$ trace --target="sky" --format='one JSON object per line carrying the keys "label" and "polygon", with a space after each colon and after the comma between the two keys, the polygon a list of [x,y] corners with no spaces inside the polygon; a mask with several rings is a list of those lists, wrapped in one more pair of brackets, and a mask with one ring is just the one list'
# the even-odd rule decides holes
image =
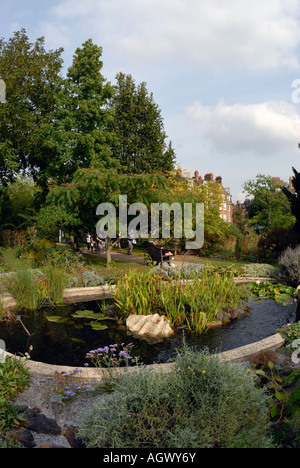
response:
{"label": "sky", "polygon": [[247,193],[243,192],[243,184],[261,174],[279,177],[287,182],[293,174],[292,167],[300,171],[300,57],[300,0],[149,0],[2,0],[0,7],[0,36],[8,41],[14,32],[24,28],[31,42],[44,36],[46,50],[63,48],[64,73],[71,64],[76,49],[89,39],[103,48],[103,66],[102,75],[114,85],[117,73],[130,74],[137,84],[146,82],[149,93],[153,93],[154,100],[160,107],[165,129],[175,151],[177,165],[193,174],[196,169],[202,175],[212,172],[215,177],[222,176],[224,187],[229,188],[234,201],[244,201]]}

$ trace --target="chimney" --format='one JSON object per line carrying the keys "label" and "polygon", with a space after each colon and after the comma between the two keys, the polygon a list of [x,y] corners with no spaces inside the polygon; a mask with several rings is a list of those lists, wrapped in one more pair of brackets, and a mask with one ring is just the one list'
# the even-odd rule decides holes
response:
{"label": "chimney", "polygon": [[222,178],[223,177],[220,176],[216,177],[216,182],[222,184]]}
{"label": "chimney", "polygon": [[211,173],[207,174],[205,174],[204,179],[206,181],[213,181],[213,174]]}

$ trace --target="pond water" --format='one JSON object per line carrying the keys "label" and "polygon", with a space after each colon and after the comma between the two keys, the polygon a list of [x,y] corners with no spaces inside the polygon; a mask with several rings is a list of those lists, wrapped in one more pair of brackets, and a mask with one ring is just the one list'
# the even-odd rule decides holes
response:
{"label": "pond water", "polygon": [[[130,335],[124,327],[117,325],[115,321],[108,321],[104,323],[109,327],[104,330],[93,330],[88,321],[83,318],[74,320],[72,316],[76,311],[92,310],[100,312],[100,302],[96,302],[72,305],[62,305],[52,309],[46,309],[21,315],[21,321],[7,322],[0,323],[0,339],[5,341],[7,351],[16,354],[25,354],[31,344],[34,348],[30,354],[32,360],[53,364],[80,367],[84,365],[87,361],[85,357],[90,350],[116,343],[133,343],[134,347],[131,354],[135,357],[139,357],[139,361],[146,364],[169,362],[176,356],[176,351],[185,339],[186,343],[198,349],[206,347],[211,351],[217,352],[226,351],[258,341],[276,333],[278,329],[287,324],[295,321],[296,307],[295,303],[284,305],[268,300],[252,300],[247,314],[225,326],[213,329],[200,335],[187,334],[186,330],[178,330],[174,336],[156,344],[150,344],[143,340],[136,339]],[[59,316],[63,318],[62,323],[50,322],[46,316]]]}

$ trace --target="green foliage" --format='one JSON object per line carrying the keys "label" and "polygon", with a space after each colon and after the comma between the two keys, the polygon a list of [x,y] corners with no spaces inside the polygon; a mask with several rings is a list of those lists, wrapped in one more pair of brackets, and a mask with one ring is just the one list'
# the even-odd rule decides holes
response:
{"label": "green foliage", "polygon": [[242,271],[241,276],[253,277],[266,278],[274,278],[278,277],[279,271],[279,269],[271,265],[266,264],[262,263],[255,263],[251,264],[245,265],[242,267]]}
{"label": "green foliage", "polygon": [[300,283],[300,246],[299,246],[293,249],[289,247],[283,252],[278,261],[281,271],[281,275],[282,279],[288,282],[296,288]]}
{"label": "green foliage", "polygon": [[171,326],[187,325],[189,330],[199,333],[205,329],[210,322],[219,320],[218,315],[224,308],[229,307],[235,308],[239,304],[243,302],[245,290],[234,284],[232,275],[222,275],[204,268],[201,277],[195,272],[191,281],[184,282],[179,278],[166,280],[162,275],[155,275],[145,272],[136,273],[131,271],[118,282],[115,295],[115,303],[121,315],[135,314],[140,315],[149,315],[157,313],[164,315],[169,319]]}
{"label": "green foliage", "polygon": [[292,214],[290,204],[286,197],[281,190],[278,189],[271,176],[265,176],[260,174],[256,176],[256,180],[251,180],[244,184],[244,189],[247,194],[254,197],[248,209],[249,217],[252,225],[261,227],[263,234],[275,228],[287,228],[291,226],[295,223],[295,219]]}
{"label": "green foliage", "polygon": [[152,93],[148,93],[144,82],[137,86],[131,76],[119,73],[116,78],[117,80],[116,91],[111,101],[111,108],[113,113],[112,128],[116,135],[117,139],[116,144],[112,146],[114,155],[122,166],[122,170],[127,173],[136,173],[167,172],[173,170],[174,164],[175,154],[170,142],[168,147],[166,141],[167,136],[164,130],[160,109],[154,101]]}
{"label": "green foliage", "polygon": [[44,273],[40,274],[40,272],[35,270],[23,270],[1,275],[1,284],[3,287],[4,291],[8,292],[16,301],[18,309],[35,310],[41,308],[44,304],[51,303],[58,303],[62,302],[63,296],[63,291],[67,284],[68,278],[64,272],[49,265],[46,269]]}
{"label": "green foliage", "polygon": [[73,175],[79,167],[86,168],[93,167],[101,170],[116,166],[116,161],[113,157],[111,146],[114,140],[114,134],[107,128],[112,117],[107,105],[114,92],[112,85],[104,78],[101,72],[103,65],[101,60],[102,48],[95,45],[90,38],[83,43],[81,47],[76,49],[72,64],[68,69],[67,76],[63,83],[63,89],[58,98],[58,104],[54,115],[55,125],[52,134],[53,147],[55,153],[47,168],[47,174],[60,182],[72,179]]}
{"label": "green foliage", "polygon": [[19,426],[19,423],[17,411],[13,405],[9,401],[13,400],[18,394],[23,392],[29,384],[30,377],[28,371],[26,370],[22,361],[11,357],[6,357],[5,363],[0,363],[0,448],[13,448],[18,445],[12,440],[7,432],[10,429]]}
{"label": "green foliage", "polygon": [[0,43],[0,74],[6,85],[7,100],[6,104],[0,106],[0,178],[2,182],[12,181],[15,172],[23,170],[37,178],[43,177],[43,172],[51,160],[51,153],[47,149],[47,140],[53,124],[51,117],[54,109],[56,97],[61,89],[61,80],[60,73],[62,65],[62,49],[46,51],[44,47],[44,38],[39,38],[34,43],[30,43],[25,30],[24,29],[14,33],[13,37],[6,42],[1,38]]}
{"label": "green foliage", "polygon": [[80,221],[76,214],[69,212],[64,206],[56,205],[50,205],[44,207],[39,210],[36,221],[36,227],[40,237],[51,240],[51,241],[55,241],[58,235],[59,229],[66,230],[67,232],[73,230],[80,225]]}
{"label": "green foliage", "polygon": [[277,375],[274,363],[270,361],[269,362],[266,370],[260,369],[256,371],[257,375],[268,382],[268,389],[270,393],[269,402],[269,410],[275,434],[274,440],[284,446],[300,447],[300,388],[299,384],[300,378],[300,369],[293,370],[285,379]]}
{"label": "green foliage", "polygon": [[299,198],[300,190],[300,175],[298,171],[293,167],[292,169],[294,173],[294,177],[292,181],[292,185],[294,190],[294,192],[291,191],[284,187],[282,189],[283,192],[287,198],[290,202],[291,206],[291,210],[296,219],[295,228],[299,235],[300,233],[300,196]]}
{"label": "green foliage", "polygon": [[114,391],[108,398],[99,400],[98,404],[84,419],[83,423],[79,428],[79,435],[89,448],[155,448],[159,449],[170,448],[209,448],[242,447],[255,448],[272,447],[272,442],[268,436],[267,399],[264,391],[256,387],[256,380],[253,374],[241,366],[234,366],[229,363],[219,362],[217,358],[204,351],[198,352],[187,349],[180,351],[176,360],[174,371],[166,373],[158,369],[138,368],[116,381]]}
{"label": "green foliage", "polygon": [[292,287],[284,285],[280,283],[276,284],[269,282],[263,283],[253,283],[251,286],[251,293],[252,295],[261,299],[270,299],[275,301],[278,303],[288,303],[292,301],[295,297],[296,290]]}
{"label": "green foliage", "polygon": [[7,356],[5,362],[0,364],[0,399],[12,400],[28,386],[29,382],[29,373],[27,369],[25,369],[24,364],[22,360],[14,358]]}
{"label": "green foliage", "polygon": [[164,263],[160,265],[151,268],[150,273],[153,275],[157,275],[164,278],[191,279],[196,275],[200,278],[204,268],[205,268],[204,264],[191,263],[184,265],[178,269],[168,264]]}
{"label": "green foliage", "polygon": [[279,330],[281,334],[285,340],[285,345],[288,346],[292,345],[294,341],[299,340],[300,340],[300,322],[296,322],[287,326],[280,330]]}
{"label": "green foliage", "polygon": [[98,275],[92,271],[85,271],[83,274],[84,285],[87,287],[91,287],[96,286],[103,285],[105,284],[105,280],[102,276]]}

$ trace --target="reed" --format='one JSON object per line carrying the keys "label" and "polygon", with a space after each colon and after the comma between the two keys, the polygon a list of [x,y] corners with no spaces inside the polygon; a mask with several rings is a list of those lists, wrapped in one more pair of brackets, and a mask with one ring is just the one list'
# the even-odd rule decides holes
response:
{"label": "reed", "polygon": [[205,267],[200,278],[197,273],[187,281],[177,278],[170,280],[159,275],[143,272],[136,273],[131,271],[117,283],[115,298],[115,303],[121,316],[125,316],[129,314],[146,315],[158,313],[167,317],[171,326],[186,325],[190,331],[200,333],[207,327],[208,323],[218,320],[218,313],[225,307],[230,306],[234,308],[242,301],[243,295],[240,289],[233,281],[233,275],[222,275]]}
{"label": "reed", "polygon": [[63,298],[63,292],[66,287],[68,280],[68,276],[62,271],[49,264],[46,268],[44,273],[27,270],[21,270],[14,272],[12,276],[2,280],[4,289],[16,300],[18,310],[23,309],[32,311],[41,308],[43,305],[48,303],[55,304],[62,302]]}

